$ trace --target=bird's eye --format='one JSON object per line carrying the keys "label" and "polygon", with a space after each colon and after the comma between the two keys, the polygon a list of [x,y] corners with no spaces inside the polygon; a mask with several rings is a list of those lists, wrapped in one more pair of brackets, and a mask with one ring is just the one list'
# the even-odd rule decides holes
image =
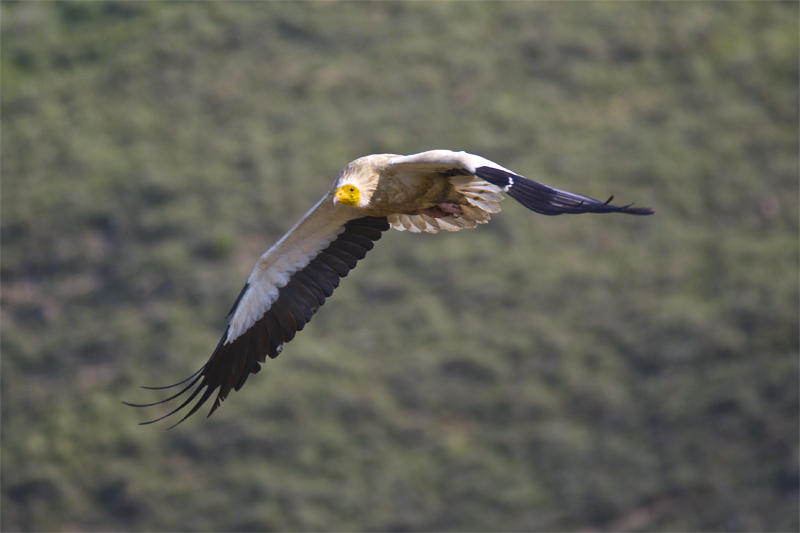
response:
{"label": "bird's eye", "polygon": [[350,192],[352,192],[356,189],[353,187],[352,187],[350,188]]}

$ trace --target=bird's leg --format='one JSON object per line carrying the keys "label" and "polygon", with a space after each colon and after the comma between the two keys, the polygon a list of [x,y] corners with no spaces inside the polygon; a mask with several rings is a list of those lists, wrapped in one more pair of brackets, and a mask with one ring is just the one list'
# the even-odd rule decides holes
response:
{"label": "bird's leg", "polygon": [[443,202],[431,208],[418,209],[418,213],[427,215],[433,218],[442,218],[450,216],[457,216],[462,214],[461,208],[458,204],[450,202]]}
{"label": "bird's leg", "polygon": [[463,213],[459,204],[448,202],[444,202],[437,205],[443,211],[450,214],[459,215]]}

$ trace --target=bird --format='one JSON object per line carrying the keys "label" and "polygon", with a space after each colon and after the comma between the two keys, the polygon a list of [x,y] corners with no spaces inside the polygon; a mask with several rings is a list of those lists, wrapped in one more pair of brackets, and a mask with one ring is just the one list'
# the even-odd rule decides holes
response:
{"label": "bird", "polygon": [[532,211],[545,215],[593,213],[622,213],[636,215],[652,215],[651,208],[612,205],[613,196],[606,201],[564,191],[530,180],[480,156],[461,151],[431,150],[411,155],[375,154],[356,159],[343,168],[328,191],[291,229],[260,257],[228,314],[229,322],[211,357],[198,371],[182,381],[165,387],[142,387],[153,391],[184,387],[168,398],[148,404],[122,403],[135,407],[152,407],[188,395],[175,409],[160,417],[140,424],[151,424],[175,414],[191,405],[190,410],[171,427],[176,426],[198,411],[217,392],[207,417],[212,415],[232,390],[239,391],[250,375],[258,373],[267,358],[274,359],[323,305],[340,283],[388,229],[413,232],[456,231],[488,222],[491,214],[499,213],[503,192]]}

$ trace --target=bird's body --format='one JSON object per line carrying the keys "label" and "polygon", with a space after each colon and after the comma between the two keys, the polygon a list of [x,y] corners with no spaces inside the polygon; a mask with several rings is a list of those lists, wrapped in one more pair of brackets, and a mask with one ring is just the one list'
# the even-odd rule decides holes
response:
{"label": "bird's body", "polygon": [[[450,203],[468,205],[467,199],[454,188],[454,182],[445,175],[446,169],[438,170],[433,168],[419,171],[405,168],[409,165],[393,165],[391,161],[404,157],[392,154],[377,154],[357,159],[344,168],[326,197],[331,199],[335,198],[337,189],[345,184],[350,183],[358,187],[361,197],[369,199],[356,205],[346,205],[362,216],[383,217],[390,217],[400,214],[416,214],[421,210],[429,209],[441,203]],[[451,170],[455,177],[457,171]],[[347,204],[340,202],[342,208]]]}
{"label": "bird's body", "polygon": [[491,214],[499,212],[503,191],[530,209],[546,215],[593,212],[618,212],[641,215],[651,214],[650,209],[619,206],[552,188],[526,179],[480,156],[444,150],[435,150],[407,156],[388,154],[370,155],[353,161],[343,169],[326,195],[258,260],[231,312],[228,328],[210,359],[197,373],[177,385],[191,381],[183,390],[158,404],[176,398],[199,384],[185,401],[165,417],[183,408],[204,392],[183,420],[195,412],[219,388],[210,416],[232,389],[238,390],[250,374],[256,374],[267,357],[276,358],[285,343],[293,339],[348,273],[381,236],[382,232],[390,228],[420,232],[456,231],[488,222]]}

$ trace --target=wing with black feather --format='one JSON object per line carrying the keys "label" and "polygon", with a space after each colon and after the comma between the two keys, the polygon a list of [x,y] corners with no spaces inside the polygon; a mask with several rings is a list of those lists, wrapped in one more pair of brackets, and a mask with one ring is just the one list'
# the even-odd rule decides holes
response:
{"label": "wing with black feather", "polygon": [[[332,294],[342,278],[346,276],[366,254],[389,226],[385,217],[363,217],[346,222],[341,233],[302,268],[293,273],[286,284],[278,289],[276,298],[260,317],[240,335],[228,341],[231,325],[229,325],[209,360],[200,370],[186,380],[168,387],[144,387],[150,389],[166,389],[186,385],[179,392],[161,401],[149,404],[127,404],[138,407],[148,407],[171,401],[188,394],[184,401],[173,410],[160,418],[145,423],[153,423],[176,413],[194,403],[188,412],[176,425],[195,413],[217,391],[209,416],[215,411],[232,390],[239,390],[245,383],[249,375],[258,373],[266,358],[276,358],[280,353],[285,342],[290,342]],[[235,316],[250,287],[249,281],[238,297],[230,314]]]}
{"label": "wing with black feather", "polygon": [[494,185],[529,209],[544,215],[577,214],[586,213],[611,213],[615,212],[639,215],[649,215],[654,212],[649,208],[640,208],[629,205],[619,206],[610,204],[613,197],[604,202],[597,199],[557,189],[528,179],[513,172],[486,158],[464,152],[455,152],[447,150],[433,150],[411,155],[394,157],[389,165],[395,169],[404,168],[417,172],[434,171],[441,173],[454,172],[458,169],[464,170],[482,180]]}
{"label": "wing with black feather", "polygon": [[560,190],[528,179],[506,170],[485,166],[474,169],[476,176],[503,189],[507,194],[529,209],[541,214],[550,215],[592,213],[608,213],[615,212],[639,215],[650,215],[653,211],[649,208],[637,208],[630,205],[618,206],[610,204],[613,196],[604,202],[597,199]]}

